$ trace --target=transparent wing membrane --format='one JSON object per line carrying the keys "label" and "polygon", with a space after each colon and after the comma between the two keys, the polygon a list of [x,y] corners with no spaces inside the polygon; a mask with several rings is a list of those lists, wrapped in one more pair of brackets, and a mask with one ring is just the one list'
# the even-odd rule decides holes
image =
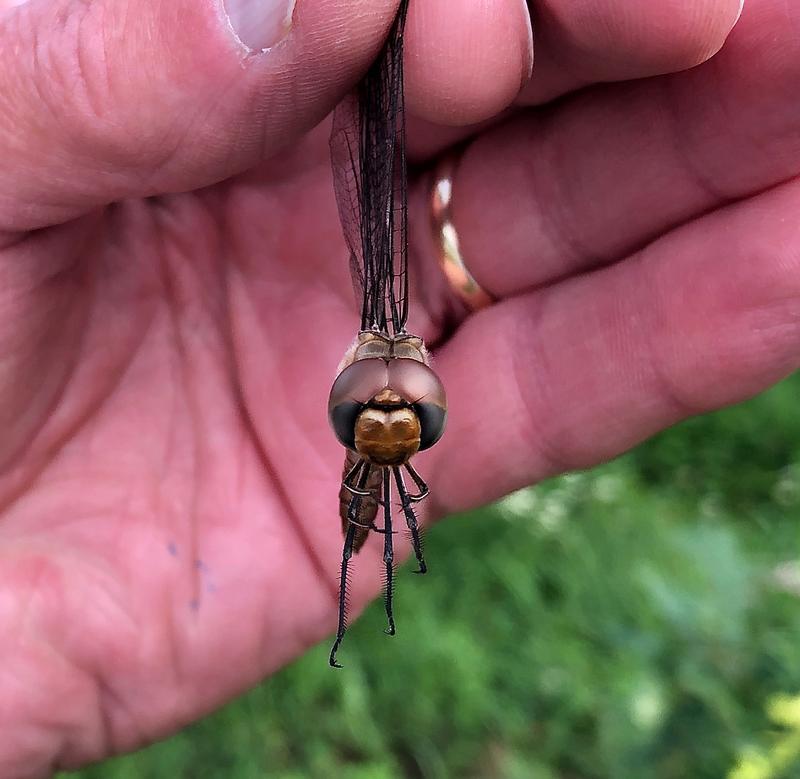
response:
{"label": "transparent wing membrane", "polygon": [[407,236],[407,187],[403,93],[403,36],[408,0],[403,0],[383,51],[355,90],[335,110],[330,144],[336,197],[344,234],[350,253],[351,272],[357,299],[361,306],[361,330],[375,329],[390,335],[404,332],[408,316]]}

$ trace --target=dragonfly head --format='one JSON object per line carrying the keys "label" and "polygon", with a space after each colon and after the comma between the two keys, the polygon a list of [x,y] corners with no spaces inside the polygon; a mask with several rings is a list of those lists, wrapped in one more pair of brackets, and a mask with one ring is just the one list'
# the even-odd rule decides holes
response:
{"label": "dragonfly head", "polygon": [[329,400],[329,419],[338,439],[344,446],[357,452],[370,463],[382,466],[404,464],[418,451],[431,447],[441,437],[446,422],[446,400],[443,387],[435,373],[426,365],[418,360],[399,358],[390,359],[366,358],[354,362],[341,372],[334,383]]}

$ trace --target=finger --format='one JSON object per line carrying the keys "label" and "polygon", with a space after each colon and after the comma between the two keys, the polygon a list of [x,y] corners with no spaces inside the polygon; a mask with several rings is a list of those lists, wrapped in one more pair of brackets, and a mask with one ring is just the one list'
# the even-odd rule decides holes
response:
{"label": "finger", "polygon": [[[414,113],[420,118],[449,125],[469,125],[485,121],[505,109],[516,95],[516,105],[538,104],[588,84],[649,76],[686,69],[705,61],[719,50],[740,16],[743,0],[673,0],[667,3],[649,4],[634,0],[592,0],[583,4],[564,0],[545,0],[533,4],[535,36],[535,65],[531,71],[532,44],[530,15],[525,2],[506,0],[477,4],[461,0],[437,0],[431,3],[410,6],[408,44],[409,95]],[[472,127],[434,134],[454,141],[472,135]],[[438,145],[435,138],[414,147],[431,151]]]}
{"label": "finger", "polygon": [[4,104],[0,116],[0,229],[24,230],[64,221],[99,205],[124,198],[188,190],[218,181],[259,162],[317,123],[369,65],[379,49],[396,11],[396,0],[305,0],[294,7],[294,0],[267,0],[255,5],[248,0],[178,1],[55,0],[43,3],[32,2],[4,12],[0,20],[0,90]]}
{"label": "finger", "polygon": [[519,97],[520,104],[537,104],[587,84],[644,77],[683,70],[704,62],[719,51],[740,15],[743,0],[671,0],[667,2],[649,3],[638,0],[592,0],[576,3],[571,0],[538,0],[533,3],[536,46],[536,64],[532,78]]}
{"label": "finger", "polygon": [[747,399],[800,366],[800,225],[796,218],[800,204],[800,182],[791,182],[745,202],[722,209],[667,235],[630,260],[494,306],[467,320],[437,355],[437,366],[449,393],[449,427],[439,447],[431,449],[428,471],[443,511],[461,510],[490,500],[558,472],[591,466],[616,455],[663,428],[684,418]]}
{"label": "finger", "polygon": [[[728,45],[713,62],[690,72],[642,83],[597,89],[546,113],[541,112],[485,134],[468,147],[456,172],[453,189],[453,219],[466,263],[480,284],[500,298],[606,263],[630,253],[676,225],[727,202],[758,192],[800,173],[800,146],[797,142],[800,107],[795,95],[800,72],[800,39],[793,32],[800,24],[800,7],[764,2],[741,23]],[[428,301],[434,312],[445,309],[450,295],[434,298],[433,291],[446,292],[437,277],[436,248],[430,238],[427,192],[422,188],[415,193],[412,212],[421,272],[426,276]]]}
{"label": "finger", "polygon": [[490,118],[512,103],[530,76],[533,62],[533,47],[530,16],[525,0],[486,0],[478,4],[471,0],[427,0],[410,4],[406,40],[406,98],[410,113],[420,118],[448,125],[471,124]]}

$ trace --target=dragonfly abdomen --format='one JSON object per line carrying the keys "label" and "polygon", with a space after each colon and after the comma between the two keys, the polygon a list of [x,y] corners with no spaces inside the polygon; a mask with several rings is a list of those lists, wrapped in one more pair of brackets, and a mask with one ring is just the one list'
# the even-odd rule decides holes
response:
{"label": "dragonfly abdomen", "polygon": [[[358,552],[365,542],[377,516],[378,502],[382,485],[382,476],[380,468],[373,468],[369,473],[363,489],[369,492],[369,496],[363,496],[359,502],[354,502],[353,492],[343,485],[340,489],[339,498],[340,505],[339,512],[341,518],[343,534],[346,534],[351,524],[356,524],[353,551]],[[357,453],[348,449],[345,457],[343,473],[343,481],[361,459]]]}

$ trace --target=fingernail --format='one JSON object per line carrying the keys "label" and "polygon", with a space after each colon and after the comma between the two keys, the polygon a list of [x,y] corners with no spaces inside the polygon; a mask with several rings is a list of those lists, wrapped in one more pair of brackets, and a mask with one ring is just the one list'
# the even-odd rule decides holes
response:
{"label": "fingernail", "polygon": [[292,26],[292,17],[296,0],[222,0],[229,24],[238,41],[251,51],[264,51],[274,46],[286,37]]}

